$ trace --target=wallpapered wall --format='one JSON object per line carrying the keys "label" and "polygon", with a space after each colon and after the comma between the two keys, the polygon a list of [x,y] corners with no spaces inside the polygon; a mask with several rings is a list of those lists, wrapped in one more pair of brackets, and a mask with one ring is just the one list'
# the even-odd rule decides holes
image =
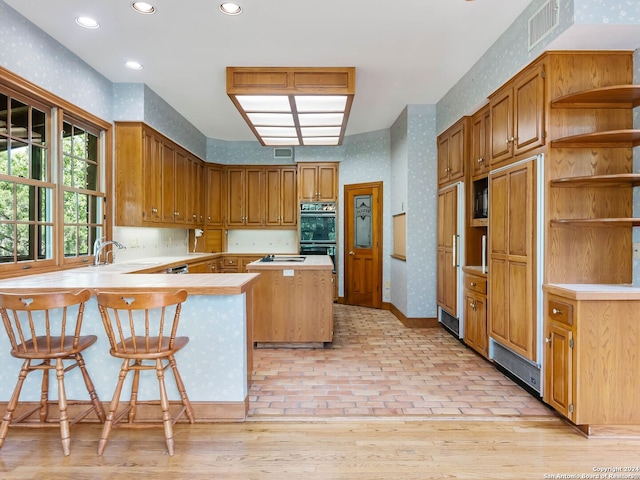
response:
{"label": "wallpapered wall", "polygon": [[[392,301],[408,317],[435,317],[435,274],[436,136],[463,115],[471,113],[485,101],[487,96],[540,53],[550,42],[575,23],[604,24],[640,23],[640,3],[635,0],[560,0],[560,26],[530,53],[527,48],[527,20],[545,0],[533,0],[527,9],[437,105],[409,105],[390,129],[347,137],[342,147],[297,147],[294,161],[340,161],[340,202],[345,184],[384,181],[384,244],[383,281],[391,283],[391,288],[383,290],[383,301]],[[273,159],[273,149],[261,147],[257,142],[229,142],[206,138],[158,95],[145,85],[112,83],[0,0],[0,38],[4,39],[0,53],[0,64],[51,92],[106,120],[143,120],[200,157],[219,163],[257,164],[283,163],[281,159]],[[392,214],[407,210],[407,252],[410,262],[390,262]],[[640,81],[638,69],[640,55],[636,52],[636,82]],[[344,293],[343,271],[340,273],[340,295]],[[636,212],[640,212],[640,198],[636,195]],[[341,224],[338,242],[343,243]],[[636,231],[635,242],[640,241],[640,234]],[[342,250],[338,261],[343,264]],[[640,123],[636,110],[636,126]],[[30,51],[26,57],[19,52]]]}

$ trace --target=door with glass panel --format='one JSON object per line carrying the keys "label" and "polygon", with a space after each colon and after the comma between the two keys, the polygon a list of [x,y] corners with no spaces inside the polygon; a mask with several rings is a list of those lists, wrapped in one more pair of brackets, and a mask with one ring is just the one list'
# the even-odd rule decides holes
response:
{"label": "door with glass panel", "polygon": [[382,289],[382,263],[381,259],[382,247],[382,182],[370,183],[345,186],[345,284],[346,304],[380,308],[382,301],[381,295]]}

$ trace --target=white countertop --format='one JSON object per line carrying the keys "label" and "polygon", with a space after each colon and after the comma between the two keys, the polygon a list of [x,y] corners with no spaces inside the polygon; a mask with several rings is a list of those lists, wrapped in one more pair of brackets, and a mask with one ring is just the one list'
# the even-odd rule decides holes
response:
{"label": "white countertop", "polygon": [[[259,260],[252,262],[247,265],[247,270],[280,270],[284,269],[315,270],[333,270],[334,266],[330,256],[326,255],[273,255],[273,261],[265,262]],[[288,259],[304,257],[304,261],[293,261]]]}
{"label": "white countertop", "polygon": [[544,284],[543,289],[545,292],[559,295],[576,300],[640,300],[640,288],[627,284]]}

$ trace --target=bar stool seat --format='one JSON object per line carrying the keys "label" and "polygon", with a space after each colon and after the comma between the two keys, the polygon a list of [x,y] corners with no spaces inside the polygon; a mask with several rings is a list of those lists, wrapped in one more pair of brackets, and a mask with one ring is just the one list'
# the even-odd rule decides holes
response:
{"label": "bar stool seat", "polygon": [[[0,293],[0,314],[11,345],[11,356],[25,360],[19,374],[17,382],[0,426],[0,449],[4,443],[10,426],[25,426],[38,427],[53,426],[59,422],[63,451],[65,456],[70,454],[70,427],[94,410],[101,423],[105,422],[105,413],[86,368],[82,352],[95,343],[97,339],[96,335],[80,335],[84,311],[84,304],[90,297],[90,292],[86,289],[79,292],[19,293]],[[91,407],[76,415],[73,419],[69,419],[67,408],[69,403],[76,403],[67,399],[64,381],[65,373],[77,366],[80,370],[90,398]],[[28,374],[39,369],[43,375],[39,405],[13,419],[23,384]],[[59,417],[55,422],[49,418],[49,370],[55,370],[58,387],[58,403]],[[39,410],[39,421],[28,421],[33,414]],[[70,361],[73,363],[65,367],[64,361]],[[32,361],[42,361],[33,365]]]}
{"label": "bar stool seat", "polygon": [[[138,400],[139,374],[144,370],[155,370],[159,386],[160,404],[166,444],[169,455],[174,456],[173,424],[185,413],[190,423],[195,423],[194,414],[175,360],[175,354],[187,345],[189,337],[177,337],[177,333],[182,303],[187,299],[187,292],[182,290],[175,292],[149,292],[135,293],[107,292],[101,291],[97,292],[98,306],[111,347],[110,352],[112,356],[123,360],[114,394],[109,408],[98,448],[98,456],[103,454],[109,439],[112,428],[128,413],[128,426],[144,426],[135,423]],[[165,386],[164,371],[171,366],[182,406],[181,410],[172,418],[169,409],[170,404]],[[123,411],[118,411],[123,384],[129,372],[134,372],[129,403]]]}

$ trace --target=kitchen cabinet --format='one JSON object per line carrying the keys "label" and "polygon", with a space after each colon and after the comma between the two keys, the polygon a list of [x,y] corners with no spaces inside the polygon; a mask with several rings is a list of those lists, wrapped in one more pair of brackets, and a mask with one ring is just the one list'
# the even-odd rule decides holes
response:
{"label": "kitchen cabinet", "polygon": [[259,273],[260,277],[254,288],[254,303],[256,312],[253,325],[253,340],[257,343],[326,343],[333,341],[333,264],[327,256],[307,256],[304,262],[253,262],[246,267],[250,273]]}
{"label": "kitchen cabinet", "polygon": [[533,362],[537,362],[537,284],[536,269],[537,263],[536,240],[538,229],[536,216],[537,208],[537,193],[538,159],[536,157],[491,172],[489,183],[491,206],[489,221],[489,329],[491,337],[504,346]]}
{"label": "kitchen cabinet", "polygon": [[296,226],[299,213],[297,198],[297,191],[296,187],[297,177],[297,172],[295,168],[291,167],[276,167],[265,167],[266,198],[265,207],[265,226]]}
{"label": "kitchen cabinet", "polygon": [[466,136],[469,130],[469,117],[463,117],[457,122],[439,136],[437,140],[438,150],[438,186],[442,187],[458,180],[462,180],[464,176],[464,169],[466,162],[466,158],[468,142]]}
{"label": "kitchen cabinet", "polygon": [[489,171],[490,165],[491,131],[490,112],[488,103],[472,116],[470,123],[471,134],[469,143],[470,147],[469,161],[471,177],[474,180],[480,177],[486,177]]}
{"label": "kitchen cabinet", "polygon": [[206,214],[205,223],[208,226],[222,226],[224,222],[224,180],[223,169],[221,165],[212,164],[206,165],[205,196],[205,210]]}
{"label": "kitchen cabinet", "polygon": [[230,227],[258,227],[264,225],[263,208],[264,199],[263,174],[264,169],[260,167],[234,167],[226,167],[226,175],[227,209],[226,224]]}
{"label": "kitchen cabinet", "polygon": [[620,288],[616,299],[606,298],[605,289],[597,294],[594,287],[566,291],[561,287],[550,286],[546,288],[544,304],[545,318],[544,332],[545,344],[545,391],[543,400],[587,433],[599,425],[640,425],[640,398],[637,394],[640,389],[640,356],[630,353],[637,351],[637,344],[640,337],[640,299],[637,294],[629,296]]}
{"label": "kitchen cabinet", "polygon": [[487,279],[486,275],[479,275],[475,273],[464,273],[464,295],[465,299],[464,310],[464,343],[488,359],[488,337],[487,314]]}
{"label": "kitchen cabinet", "polygon": [[298,197],[299,201],[338,202],[338,163],[299,163],[297,168],[298,182]]}
{"label": "kitchen cabinet", "polygon": [[[115,150],[116,154],[115,169],[116,186],[115,191],[115,226],[154,226],[161,227],[187,224],[188,193],[198,189],[197,180],[190,175],[187,159],[188,152],[154,130],[141,122],[116,122]],[[202,165],[201,160],[192,156],[192,161]]]}
{"label": "kitchen cabinet", "polygon": [[203,163],[188,153],[186,158],[188,177],[187,184],[193,186],[187,192],[187,216],[186,223],[192,228],[200,227],[205,224],[203,207],[204,171]]}
{"label": "kitchen cabinet", "polygon": [[230,256],[224,255],[221,259],[219,266],[219,273],[240,273],[240,257],[236,256]]}
{"label": "kitchen cabinet", "polygon": [[439,306],[453,316],[457,318],[458,248],[458,192],[457,188],[448,188],[439,192],[438,197],[437,256],[437,302]]}
{"label": "kitchen cabinet", "polygon": [[504,165],[516,161],[518,156],[545,144],[545,64],[539,61],[531,64],[502,87],[490,97],[491,149],[491,157],[490,162],[492,167]]}

